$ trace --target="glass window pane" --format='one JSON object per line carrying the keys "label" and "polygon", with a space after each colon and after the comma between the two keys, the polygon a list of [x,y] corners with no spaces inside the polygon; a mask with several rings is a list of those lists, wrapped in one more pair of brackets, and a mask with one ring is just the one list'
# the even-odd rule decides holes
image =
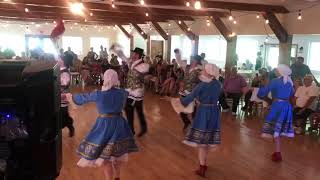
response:
{"label": "glass window pane", "polygon": [[[0,46],[2,51],[8,48],[12,49],[15,53],[17,56],[21,56],[21,53],[25,51],[25,37],[20,35],[12,34],[10,34],[0,33]],[[20,43],[17,43],[18,42]]]}
{"label": "glass window pane", "polygon": [[70,47],[72,51],[78,55],[82,55],[83,53],[83,42],[81,37],[64,36],[63,35],[62,40],[63,49],[66,50],[67,50],[69,46]]}
{"label": "glass window pane", "polygon": [[320,71],[320,62],[319,64],[320,56],[320,52],[319,54],[320,46],[320,42],[312,42],[310,46],[309,55],[309,62],[308,64],[311,69],[311,70],[315,70]]}
{"label": "glass window pane", "polygon": [[30,50],[36,49],[37,48],[41,48],[41,42],[40,38],[34,37],[30,37],[28,42],[28,46]]}
{"label": "glass window pane", "polygon": [[51,39],[47,38],[46,38],[44,39],[43,40],[43,49],[45,53],[56,54],[57,54],[57,51]]}
{"label": "glass window pane", "polygon": [[271,47],[269,47],[267,56],[267,65],[273,67],[271,68],[276,68],[278,66],[279,52],[279,47],[275,46]]}
{"label": "glass window pane", "polygon": [[100,48],[101,44],[105,49],[106,47],[108,52],[109,47],[109,42],[108,38],[98,37],[91,37],[90,40],[90,47],[93,47],[94,53],[95,51],[98,55],[100,52]]}
{"label": "glass window pane", "polygon": [[199,37],[199,54],[204,53],[206,54],[206,59],[208,62],[217,64],[219,67],[223,67],[225,66],[226,54],[227,47],[227,43],[224,39],[219,36],[209,35],[204,35]]}
{"label": "glass window pane", "polygon": [[253,64],[257,63],[256,62],[257,54],[259,50],[259,43],[256,39],[248,37],[238,37],[236,51],[237,54],[239,59],[238,62],[239,63],[241,64],[246,62],[248,60]]}
{"label": "glass window pane", "polygon": [[182,57],[183,59],[188,61],[188,64],[190,61],[190,57],[192,53],[192,47],[191,40],[186,36],[172,36],[171,43],[171,59],[175,58],[174,53],[174,49],[179,48],[182,52]]}

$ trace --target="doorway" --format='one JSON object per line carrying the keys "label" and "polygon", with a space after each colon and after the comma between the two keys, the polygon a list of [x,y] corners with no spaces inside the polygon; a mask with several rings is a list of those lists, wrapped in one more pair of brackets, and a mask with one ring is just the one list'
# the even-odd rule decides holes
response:
{"label": "doorway", "polygon": [[153,59],[156,57],[154,56],[161,55],[163,56],[164,52],[164,41],[160,40],[151,40],[151,57],[149,58]]}

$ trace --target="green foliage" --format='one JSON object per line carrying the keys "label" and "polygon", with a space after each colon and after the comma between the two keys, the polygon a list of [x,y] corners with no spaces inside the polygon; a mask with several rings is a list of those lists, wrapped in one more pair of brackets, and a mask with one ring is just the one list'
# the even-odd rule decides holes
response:
{"label": "green foliage", "polygon": [[15,52],[11,49],[8,48],[4,50],[1,54],[4,58],[9,59],[11,59],[16,55]]}

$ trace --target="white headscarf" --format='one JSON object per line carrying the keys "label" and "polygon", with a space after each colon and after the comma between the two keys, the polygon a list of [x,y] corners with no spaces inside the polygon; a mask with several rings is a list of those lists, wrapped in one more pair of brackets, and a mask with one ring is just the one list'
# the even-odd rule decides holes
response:
{"label": "white headscarf", "polygon": [[216,64],[206,63],[205,66],[205,71],[212,76],[214,76],[214,78],[218,78],[219,76],[219,68]]}
{"label": "white headscarf", "polygon": [[210,78],[202,75],[200,75],[199,79],[204,82],[209,82],[213,79],[218,79],[219,75],[219,67],[214,64],[208,63],[206,63],[204,67],[205,72],[213,77]]}
{"label": "white headscarf", "polygon": [[104,79],[103,85],[102,87],[102,91],[107,91],[114,87],[119,86],[120,84],[117,72],[111,69],[110,69],[106,71],[105,71],[103,79]]}
{"label": "white headscarf", "polygon": [[282,78],[283,76],[283,81],[285,85],[288,82],[292,84],[293,86],[293,82],[290,76],[292,72],[293,71],[289,68],[290,67],[284,64],[279,64],[277,68],[278,71],[281,76]]}

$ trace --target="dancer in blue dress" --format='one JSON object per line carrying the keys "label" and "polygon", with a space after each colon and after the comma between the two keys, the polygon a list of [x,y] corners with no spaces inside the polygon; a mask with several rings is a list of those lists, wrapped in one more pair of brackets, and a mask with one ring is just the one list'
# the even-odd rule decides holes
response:
{"label": "dancer in blue dress", "polygon": [[94,126],[85,139],[80,144],[77,152],[81,157],[78,163],[78,166],[83,167],[98,167],[103,166],[105,175],[107,180],[111,180],[114,174],[116,180],[120,180],[120,172],[121,162],[127,161],[128,153],[137,152],[138,148],[136,144],[130,128],[125,118],[123,118],[122,113],[128,94],[125,90],[116,88],[119,86],[118,74],[115,71],[110,69],[104,73],[104,83],[101,90],[88,93],[72,95],[68,93],[68,98],[74,106],[81,105],[91,102],[95,102],[96,103],[99,115]]}
{"label": "dancer in blue dress", "polygon": [[[291,69],[286,65],[280,64],[276,70],[276,74],[278,78],[274,79],[268,84],[265,83],[263,87],[259,88],[258,97],[267,100],[268,102],[272,102],[271,109],[269,113],[263,126],[263,132],[262,137],[267,138],[274,138],[275,142],[275,151],[272,155],[272,159],[274,162],[278,162],[282,161],[282,158],[280,144],[280,136],[290,137],[294,137],[294,130],[292,124],[293,115],[292,114],[292,106],[290,103],[290,99],[294,94],[293,82],[289,76],[291,75]],[[272,95],[272,100],[267,98],[270,91]]]}
{"label": "dancer in blue dress", "polygon": [[[195,100],[199,101],[195,116],[193,120],[192,127],[188,132],[183,142],[188,145],[198,148],[198,152],[200,164],[199,168],[196,172],[197,175],[204,177],[207,169],[207,159],[208,153],[211,148],[215,147],[221,143],[220,138],[220,123],[221,119],[220,114],[220,108],[218,104],[219,95],[220,95],[222,87],[221,83],[217,79],[219,76],[219,69],[216,65],[212,64],[206,64],[204,70],[200,74],[199,78],[201,81],[190,94],[185,97],[180,99],[181,104],[186,107]],[[174,107],[179,114],[178,108]]]}

